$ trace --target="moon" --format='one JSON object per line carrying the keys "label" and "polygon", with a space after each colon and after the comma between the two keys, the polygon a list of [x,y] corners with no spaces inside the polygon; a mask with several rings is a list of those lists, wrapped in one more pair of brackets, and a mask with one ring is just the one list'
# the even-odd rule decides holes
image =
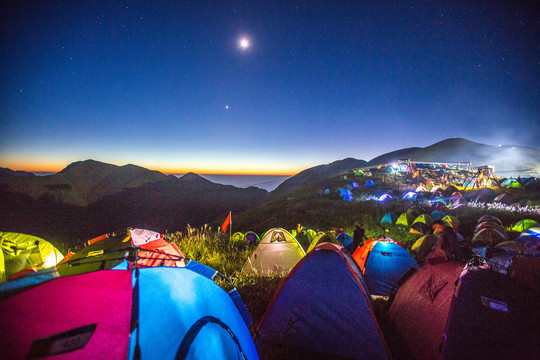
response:
{"label": "moon", "polygon": [[244,37],[240,39],[238,43],[240,48],[244,50],[248,48],[249,48],[250,44],[250,40]]}

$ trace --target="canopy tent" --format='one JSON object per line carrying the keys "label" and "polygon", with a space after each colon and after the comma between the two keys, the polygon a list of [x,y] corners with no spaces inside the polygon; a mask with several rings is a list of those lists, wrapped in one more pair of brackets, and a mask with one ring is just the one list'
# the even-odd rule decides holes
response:
{"label": "canopy tent", "polygon": [[356,249],[353,256],[360,268],[366,280],[368,286],[372,294],[376,295],[389,296],[394,289],[397,288],[399,280],[409,271],[418,265],[416,261],[401,244],[389,238],[385,238],[377,240],[371,239],[367,240],[363,246]]}
{"label": "canopy tent", "polygon": [[242,313],[246,310],[235,289],[228,294],[210,279],[216,275],[215,271],[201,264],[192,261],[186,268],[164,267],[141,268],[137,270],[102,270],[53,279],[4,299],[0,300],[0,311],[3,315],[0,325],[2,357],[11,359],[46,358],[77,359],[173,359],[177,358],[194,359],[258,359],[257,353]]}
{"label": "canopy tent", "polygon": [[53,267],[63,259],[63,255],[54,246],[44,239],[34,236],[25,234],[10,232],[0,232],[0,284],[25,272],[32,272],[47,268]]}
{"label": "canopy tent", "polygon": [[273,276],[271,275],[281,276],[286,275],[290,270],[299,260],[306,255],[302,247],[294,237],[287,231],[281,228],[274,228],[269,230],[265,233],[256,249],[246,263],[241,274],[253,274],[261,276]]}
{"label": "canopy tent", "polygon": [[374,315],[369,294],[357,265],[348,253],[335,244],[321,243],[298,263],[276,292],[261,321],[256,333],[255,339],[262,358],[279,358],[276,352],[280,350],[290,356],[294,354],[302,358],[388,359],[389,355]]}

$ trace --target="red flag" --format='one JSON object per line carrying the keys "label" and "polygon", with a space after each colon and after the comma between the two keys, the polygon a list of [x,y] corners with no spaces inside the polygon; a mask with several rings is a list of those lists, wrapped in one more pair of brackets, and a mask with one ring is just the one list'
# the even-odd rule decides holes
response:
{"label": "red flag", "polygon": [[222,232],[224,232],[226,231],[228,226],[230,225],[232,221],[231,220],[231,212],[229,212],[229,214],[225,221],[224,222],[221,227]]}

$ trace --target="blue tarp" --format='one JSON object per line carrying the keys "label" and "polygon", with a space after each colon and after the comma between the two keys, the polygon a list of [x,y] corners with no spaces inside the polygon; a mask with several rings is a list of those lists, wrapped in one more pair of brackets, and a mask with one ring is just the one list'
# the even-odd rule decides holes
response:
{"label": "blue tarp", "polygon": [[396,287],[401,277],[407,273],[412,267],[417,266],[416,260],[402,247],[398,244],[390,242],[378,241],[373,247],[367,258],[365,265],[365,270],[364,275],[372,294],[378,295],[389,296],[393,288]]}

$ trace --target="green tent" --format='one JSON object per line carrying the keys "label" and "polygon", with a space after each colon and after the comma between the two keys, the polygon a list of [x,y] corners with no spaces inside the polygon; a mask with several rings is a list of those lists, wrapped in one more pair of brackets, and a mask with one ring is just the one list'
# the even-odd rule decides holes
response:
{"label": "green tent", "polygon": [[236,242],[236,241],[240,241],[244,240],[244,234],[241,232],[237,232],[232,235],[231,239]]}
{"label": "green tent", "polygon": [[296,240],[298,241],[304,250],[307,250],[309,247],[311,243],[313,238],[310,232],[306,231],[307,230],[302,230],[301,232],[295,235]]}
{"label": "green tent", "polygon": [[532,227],[536,227],[538,226],[538,222],[534,220],[529,219],[525,219],[516,223],[511,229],[512,231],[521,232],[522,232]]}
{"label": "green tent", "polygon": [[409,228],[412,223],[414,219],[413,215],[407,212],[405,212],[398,217],[395,223],[396,225],[400,225]]}
{"label": "green tent", "polygon": [[9,280],[11,276],[25,269],[39,270],[55,266],[59,262],[63,259],[63,255],[51,244],[45,240],[34,236],[19,233],[9,232],[0,232],[0,283]]}
{"label": "green tent", "polygon": [[365,173],[361,170],[353,170],[355,176],[363,176],[364,174]]}
{"label": "green tent", "polygon": [[447,215],[440,219],[450,226],[455,230],[457,229],[457,228],[460,224],[459,220],[455,217],[451,215]]}
{"label": "green tent", "polygon": [[341,246],[341,244],[340,243],[332,233],[326,233],[321,231],[316,234],[316,235],[311,242],[311,243],[306,253],[308,253],[320,243],[327,242],[333,243],[338,245]]}
{"label": "green tent", "polygon": [[433,224],[433,220],[430,215],[426,214],[422,214],[417,217],[414,221],[411,226],[410,232],[412,233],[421,234],[429,234],[431,231],[431,225]]}
{"label": "green tent", "polygon": [[418,239],[413,245],[411,249],[411,250],[416,257],[423,259],[431,249],[436,242],[437,241],[437,237],[433,235],[425,235]]}

